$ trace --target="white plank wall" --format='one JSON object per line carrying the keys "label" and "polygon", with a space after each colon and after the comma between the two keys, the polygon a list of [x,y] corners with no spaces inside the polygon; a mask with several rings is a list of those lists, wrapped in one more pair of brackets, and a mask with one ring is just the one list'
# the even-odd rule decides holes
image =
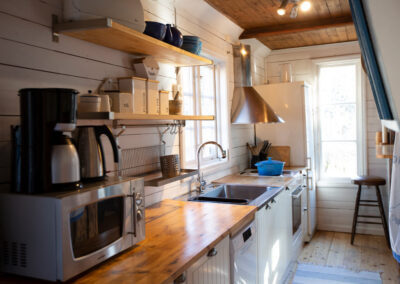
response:
{"label": "white plank wall", "polygon": [[[315,81],[315,65],[311,60],[340,56],[360,54],[360,49],[357,42],[351,42],[349,43],[326,45],[288,50],[273,51],[266,59],[266,65],[267,79],[269,83],[280,82],[280,65],[284,63],[291,63],[293,68],[294,81],[309,81],[312,85]],[[356,195],[356,187],[350,186],[348,187],[335,187],[323,188],[319,187],[317,193],[317,215],[318,229],[331,231],[350,232],[354,210],[354,206]],[[385,160],[375,158],[375,132],[381,130],[381,126],[373,99],[369,83],[367,78],[366,83],[366,91],[364,95],[366,106],[366,142],[367,150],[367,174],[379,176],[386,178],[387,173]],[[358,224],[357,231],[361,233],[378,234],[383,234],[382,226],[378,225],[374,225]],[[376,199],[375,192],[370,189],[363,193],[365,198]],[[381,187],[382,192],[385,204],[388,204],[388,196],[386,187]],[[360,214],[365,213],[373,215],[377,215],[378,211],[375,207],[367,211],[361,211]]]}
{"label": "white plank wall", "polygon": [[[19,124],[19,100],[17,94],[19,89],[33,87],[55,87],[74,88],[82,93],[96,89],[103,78],[110,77],[128,76],[132,75],[131,63],[132,55],[96,45],[61,35],[59,44],[51,41],[51,23],[52,13],[62,17],[62,0],[16,0],[14,1],[0,1],[0,154],[4,158],[0,159],[0,184],[7,186],[10,182],[11,144],[10,125]],[[226,58],[227,62],[228,94],[229,101],[227,107],[231,104],[233,88],[233,73],[231,53],[231,45],[237,42],[241,29],[202,1],[142,0],[146,20],[154,20],[166,23],[176,23],[183,34],[191,34],[201,37],[205,53],[215,57]],[[230,130],[229,161],[215,168],[206,170],[205,175],[208,181],[247,167],[248,157],[245,145],[252,140],[252,128],[248,126],[233,126]],[[144,127],[142,128],[129,128],[119,140],[122,148],[133,148],[160,144],[157,128]],[[193,178],[181,182],[177,182],[158,188],[146,188],[146,207],[165,198],[172,198],[191,190]],[[253,74],[255,83],[260,84],[265,82],[265,48],[258,42],[252,42],[256,51],[253,57]],[[161,89],[171,90],[171,84],[176,83],[175,68],[171,65],[160,64],[159,80]],[[167,154],[179,152],[179,136],[167,134],[165,137]],[[108,153],[108,170],[113,170]]]}

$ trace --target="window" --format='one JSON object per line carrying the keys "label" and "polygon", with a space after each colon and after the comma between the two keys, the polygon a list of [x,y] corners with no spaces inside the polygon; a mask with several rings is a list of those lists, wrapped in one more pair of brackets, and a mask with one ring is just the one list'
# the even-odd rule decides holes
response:
{"label": "window", "polygon": [[[211,121],[187,121],[181,139],[181,148],[182,162],[185,167],[196,167],[197,151],[198,147],[203,143],[210,140],[219,142],[225,148],[226,144],[224,132],[221,128],[221,119],[225,111],[221,106],[221,101],[223,96],[219,86],[221,72],[219,65],[211,65],[209,66],[185,67],[180,68],[178,77],[178,81],[182,88],[183,98],[183,114],[188,115],[211,115],[215,116],[215,120]],[[213,146],[208,146],[202,149],[202,165],[216,162],[218,157],[217,148]]]}
{"label": "window", "polygon": [[349,180],[352,176],[363,173],[364,166],[363,159],[364,155],[363,144],[363,131],[362,112],[363,106],[361,98],[361,73],[359,60],[348,61],[323,63],[319,64],[318,75],[318,94],[317,98],[318,110],[318,136],[319,170],[319,181],[331,181],[344,182]]}

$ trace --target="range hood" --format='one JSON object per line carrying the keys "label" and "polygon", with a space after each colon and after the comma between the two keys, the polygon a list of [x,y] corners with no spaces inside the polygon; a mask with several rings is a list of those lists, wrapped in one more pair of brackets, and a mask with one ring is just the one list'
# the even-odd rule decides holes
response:
{"label": "range hood", "polygon": [[252,86],[251,65],[250,60],[251,50],[249,45],[239,45],[233,47],[234,67],[235,84],[231,112],[231,123],[236,124],[246,124],[269,123],[281,123],[285,121],[278,116],[268,104]]}

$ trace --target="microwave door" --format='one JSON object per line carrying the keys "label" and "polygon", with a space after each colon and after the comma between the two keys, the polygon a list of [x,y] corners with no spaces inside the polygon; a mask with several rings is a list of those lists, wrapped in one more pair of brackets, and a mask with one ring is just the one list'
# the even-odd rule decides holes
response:
{"label": "microwave door", "polygon": [[134,222],[132,219],[132,214],[134,205],[130,193],[130,183],[127,182],[119,184],[73,195],[62,199],[62,206],[62,243],[58,250],[61,259],[59,280],[65,280],[79,273],[132,246],[133,242]]}

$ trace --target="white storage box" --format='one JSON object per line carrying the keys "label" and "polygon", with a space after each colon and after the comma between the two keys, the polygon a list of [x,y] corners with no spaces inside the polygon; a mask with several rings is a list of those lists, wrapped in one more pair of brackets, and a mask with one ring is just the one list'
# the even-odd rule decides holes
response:
{"label": "white storage box", "polygon": [[147,113],[150,114],[159,114],[160,112],[160,100],[159,96],[158,87],[159,82],[154,80],[147,80]]}
{"label": "white storage box", "polygon": [[146,79],[137,77],[131,77],[127,78],[118,78],[119,84],[119,88],[121,92],[126,92],[132,94],[133,110],[133,114],[147,114],[147,104],[146,83]]}
{"label": "white storage box", "polygon": [[110,98],[111,102],[111,111],[121,113],[132,113],[133,111],[133,101],[132,94],[130,93],[110,92],[106,92]]}
{"label": "white storage box", "polygon": [[160,115],[169,115],[169,91],[163,90],[162,89],[159,93],[160,111]]}

